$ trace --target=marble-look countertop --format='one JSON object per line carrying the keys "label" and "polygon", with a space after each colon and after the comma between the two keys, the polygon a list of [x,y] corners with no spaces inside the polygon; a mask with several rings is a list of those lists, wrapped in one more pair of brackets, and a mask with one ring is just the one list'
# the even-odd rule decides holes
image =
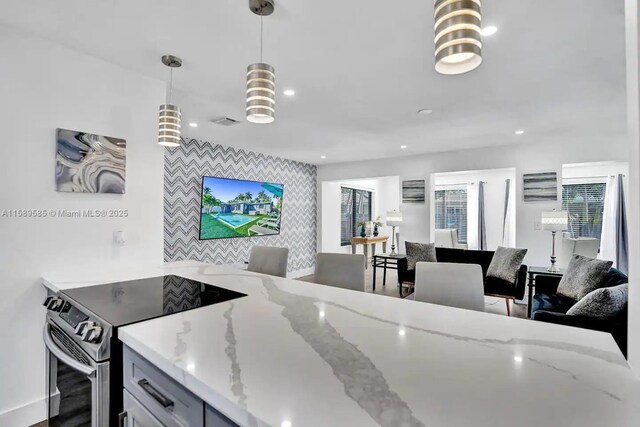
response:
{"label": "marble-look countertop", "polygon": [[44,276],[45,285],[57,290],[102,282],[174,274],[245,293],[250,296],[121,328],[120,340],[214,407],[242,426],[450,426],[640,426],[640,385],[610,335],[598,332],[463,310],[261,275],[226,267],[190,262],[181,262],[158,266],[83,277]]}

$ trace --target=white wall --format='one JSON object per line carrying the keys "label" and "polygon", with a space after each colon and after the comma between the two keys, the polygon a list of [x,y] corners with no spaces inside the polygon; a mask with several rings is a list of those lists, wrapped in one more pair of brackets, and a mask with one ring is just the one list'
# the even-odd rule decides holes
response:
{"label": "white wall", "polygon": [[[628,211],[629,233],[629,273],[630,283],[634,284],[640,276],[640,86],[640,68],[639,64],[640,44],[639,18],[640,14],[637,0],[625,0],[626,38],[627,86],[628,149],[626,157],[630,164],[629,170],[630,206]],[[628,359],[631,365],[635,370],[637,376],[640,372],[640,286],[629,286],[629,308]]]}
{"label": "white wall", "polygon": [[[0,211],[8,209],[128,209],[129,218],[24,219],[0,217],[0,295],[0,426],[30,425],[45,418],[45,354],[42,338],[45,310],[41,305],[46,294],[38,279],[47,271],[96,265],[104,266],[138,262],[162,263],[163,241],[163,150],[156,142],[158,105],[164,101],[165,84],[98,60],[0,26],[0,50],[8,61],[4,65],[0,81],[2,129],[0,180]],[[59,193],[55,191],[55,131],[57,127],[80,130],[127,139],[126,191],[125,195]],[[127,242],[122,248],[112,246],[112,232],[124,229]]]}
{"label": "white wall", "polygon": [[[535,135],[535,131],[531,130],[511,146],[498,147],[420,155],[390,159],[323,165],[318,167],[318,181],[333,181],[377,174],[392,175],[399,175],[401,180],[414,179],[429,179],[432,173],[505,168],[515,168],[517,189],[516,208],[517,225],[516,230],[516,246],[529,249],[525,262],[531,265],[547,265],[550,253],[550,237],[545,233],[534,230],[534,223],[540,221],[540,215],[542,211],[560,207],[562,201],[526,203],[522,200],[522,173],[556,170],[560,179],[563,163],[607,161],[611,160],[624,161],[627,157],[627,140],[623,134],[618,138],[599,138],[595,136],[590,139],[567,140],[560,136],[556,138]],[[430,241],[429,217],[430,209],[430,201],[422,205],[401,204],[405,224],[399,229],[403,240]],[[318,197],[322,204],[322,194]]]}
{"label": "white wall", "polygon": [[[444,188],[439,186],[444,186],[463,183],[467,184],[469,193],[475,200],[468,202],[467,230],[468,236],[467,240],[470,249],[478,249],[478,237],[477,192],[479,182],[484,181],[485,207],[485,223],[487,239],[487,250],[494,250],[499,246],[503,246],[503,229],[506,179],[510,179],[510,196],[514,202],[519,196],[516,191],[516,171],[512,168],[498,169],[432,174],[430,219],[431,217],[431,240],[433,240],[433,234],[435,227],[435,211],[433,190]],[[515,203],[512,203],[510,217],[512,236],[512,241],[516,241],[517,247],[516,232]]]}
{"label": "white wall", "polygon": [[[366,190],[373,192],[372,220],[381,217],[381,222],[384,224],[386,212],[399,208],[400,193],[399,186],[399,177],[395,176],[348,180],[319,182],[321,205],[318,209],[320,226],[318,247],[320,252],[351,253],[351,246],[342,247],[340,241],[341,219],[341,186]],[[391,228],[384,225],[380,228],[380,234],[391,236]],[[358,245],[358,254],[364,250]],[[382,247],[378,245],[377,251],[381,253]],[[390,241],[388,250],[390,252]]]}

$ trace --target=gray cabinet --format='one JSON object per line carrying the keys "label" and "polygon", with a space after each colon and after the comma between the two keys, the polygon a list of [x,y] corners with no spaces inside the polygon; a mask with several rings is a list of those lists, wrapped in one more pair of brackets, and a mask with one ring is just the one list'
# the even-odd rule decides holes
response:
{"label": "gray cabinet", "polygon": [[237,425],[196,396],[159,369],[126,346],[123,350],[124,384],[124,410],[126,414],[126,421],[124,425],[128,427],[157,427],[161,426],[172,427],[237,427]]}
{"label": "gray cabinet", "polygon": [[238,427],[238,425],[232,421],[210,406],[205,404],[205,427]]}
{"label": "gray cabinet", "polygon": [[155,418],[149,411],[128,392],[124,390],[123,402],[124,410],[123,414],[125,418],[122,425],[128,427],[163,427],[162,423]]}

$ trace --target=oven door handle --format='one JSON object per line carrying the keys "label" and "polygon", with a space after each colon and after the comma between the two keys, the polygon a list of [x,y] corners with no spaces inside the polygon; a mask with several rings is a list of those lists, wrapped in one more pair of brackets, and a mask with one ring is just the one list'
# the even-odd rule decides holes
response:
{"label": "oven door handle", "polygon": [[45,345],[50,352],[58,359],[73,369],[86,375],[87,376],[92,376],[96,371],[95,369],[79,362],[75,359],[69,355],[57,346],[51,337],[49,330],[49,325],[45,324],[43,333],[43,337]]}

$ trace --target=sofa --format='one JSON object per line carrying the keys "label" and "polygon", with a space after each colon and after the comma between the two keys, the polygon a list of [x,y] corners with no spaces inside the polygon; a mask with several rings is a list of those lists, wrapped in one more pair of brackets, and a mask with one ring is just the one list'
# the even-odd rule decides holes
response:
{"label": "sofa", "polygon": [[[556,276],[538,275],[535,281],[535,291],[532,304],[532,320],[539,321],[594,330],[610,333],[618,345],[622,353],[627,357],[627,325],[628,311],[626,307],[615,316],[603,319],[578,315],[566,315],[567,311],[578,302],[556,293],[561,278]],[[611,268],[601,283],[600,288],[612,287],[628,283],[628,277],[615,268]]]}
{"label": "sofa", "polygon": [[[494,253],[493,251],[475,250],[451,248],[435,247],[437,262],[476,264],[481,266],[483,274],[484,291],[485,295],[498,297],[508,299],[520,300],[524,298],[527,278],[528,267],[525,265],[521,265],[517,273],[517,278],[515,284],[508,283],[504,281],[486,276],[488,268],[491,263]],[[409,270],[407,266],[407,260],[403,259],[398,262],[398,278],[400,287],[406,283],[414,283],[415,279],[415,270]]]}

